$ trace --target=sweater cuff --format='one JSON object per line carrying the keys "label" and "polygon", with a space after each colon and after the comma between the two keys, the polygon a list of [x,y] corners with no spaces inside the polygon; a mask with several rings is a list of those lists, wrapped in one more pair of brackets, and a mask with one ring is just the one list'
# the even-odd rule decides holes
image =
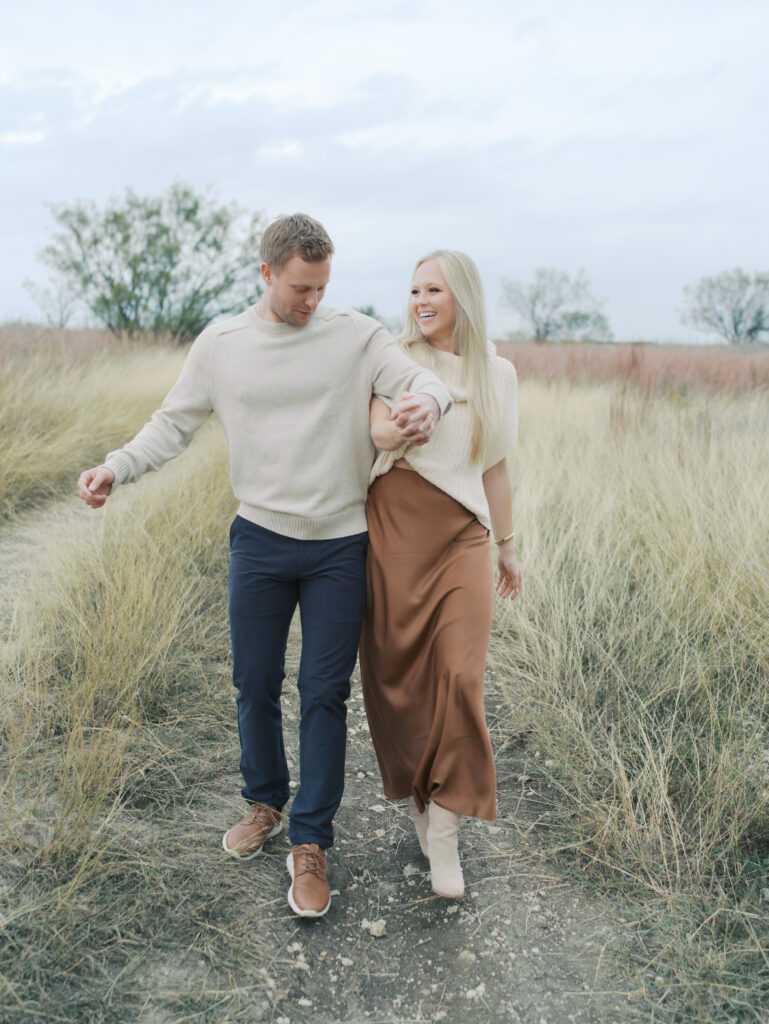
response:
{"label": "sweater cuff", "polygon": [[450,394],[446,388],[440,384],[428,383],[419,387],[417,393],[426,394],[434,398],[437,402],[442,416],[451,409],[453,402]]}
{"label": "sweater cuff", "polygon": [[128,479],[130,475],[130,466],[125,457],[118,452],[111,452],[106,457],[103,464],[109,468],[114,474],[115,478],[112,485],[113,491]]}

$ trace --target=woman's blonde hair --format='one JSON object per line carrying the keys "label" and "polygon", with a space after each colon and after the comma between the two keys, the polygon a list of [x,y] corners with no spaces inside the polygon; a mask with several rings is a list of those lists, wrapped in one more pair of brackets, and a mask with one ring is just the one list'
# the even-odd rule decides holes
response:
{"label": "woman's blonde hair", "polygon": [[[491,427],[497,416],[497,402],[493,384],[487,337],[484,291],[478,270],[473,260],[462,251],[439,249],[425,254],[415,265],[414,272],[423,264],[431,260],[438,262],[454,300],[456,319],[453,338],[458,354],[462,360],[463,373],[471,414],[472,429],[471,458],[475,463],[483,460]],[[434,367],[430,346],[426,344],[419,325],[412,312],[409,304],[400,343],[413,359],[423,365]]]}

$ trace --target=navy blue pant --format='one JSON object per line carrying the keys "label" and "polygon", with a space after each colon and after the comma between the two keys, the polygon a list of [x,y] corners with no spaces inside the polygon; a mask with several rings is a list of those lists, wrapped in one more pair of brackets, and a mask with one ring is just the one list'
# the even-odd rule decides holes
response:
{"label": "navy blue pant", "polygon": [[230,530],[229,609],[237,702],[244,798],[250,802],[260,801],[282,808],[289,798],[289,777],[284,748],[281,709],[281,695],[288,631],[297,603],[301,612],[302,648],[298,684],[300,699],[300,783],[292,805],[289,833],[292,845],[317,842],[323,849],[333,845],[332,821],[343,794],[346,739],[346,701],[350,693],[350,678],[355,664],[365,604],[365,562],[368,533],[330,540],[298,540],[275,533],[237,516]]}

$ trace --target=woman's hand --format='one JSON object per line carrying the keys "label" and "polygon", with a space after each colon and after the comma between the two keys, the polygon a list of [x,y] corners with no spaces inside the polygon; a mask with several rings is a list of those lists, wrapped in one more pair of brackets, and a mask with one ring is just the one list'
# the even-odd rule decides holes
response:
{"label": "woman's hand", "polygon": [[522,589],[522,573],[515,552],[512,511],[511,488],[506,460],[504,458],[483,473],[483,483],[488,503],[493,537],[502,539],[502,544],[497,544],[498,554],[498,574],[495,589],[501,598],[515,599]]}
{"label": "woman's hand", "polygon": [[512,601],[520,594],[522,586],[522,572],[512,543],[501,545],[498,550],[498,576],[495,586],[495,590],[500,597],[504,599],[510,597]]}
{"label": "woman's hand", "polygon": [[393,406],[391,412],[391,419],[396,436],[403,439],[401,443],[408,443],[419,446],[426,444],[430,438],[440,417],[440,409],[436,399],[432,396],[420,393],[415,394],[404,392]]}
{"label": "woman's hand", "polygon": [[402,433],[391,416],[391,410],[379,397],[373,396],[370,403],[370,434],[375,447],[380,451],[390,451],[398,449],[410,441],[409,437]]}

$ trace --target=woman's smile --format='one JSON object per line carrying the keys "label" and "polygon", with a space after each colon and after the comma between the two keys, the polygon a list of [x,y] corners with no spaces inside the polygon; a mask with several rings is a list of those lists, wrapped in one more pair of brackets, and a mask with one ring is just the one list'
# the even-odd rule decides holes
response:
{"label": "woman's smile", "polygon": [[452,337],[455,329],[456,315],[454,299],[437,260],[428,260],[418,266],[413,279],[411,291],[410,306],[413,315],[425,337],[434,347],[452,351]]}

